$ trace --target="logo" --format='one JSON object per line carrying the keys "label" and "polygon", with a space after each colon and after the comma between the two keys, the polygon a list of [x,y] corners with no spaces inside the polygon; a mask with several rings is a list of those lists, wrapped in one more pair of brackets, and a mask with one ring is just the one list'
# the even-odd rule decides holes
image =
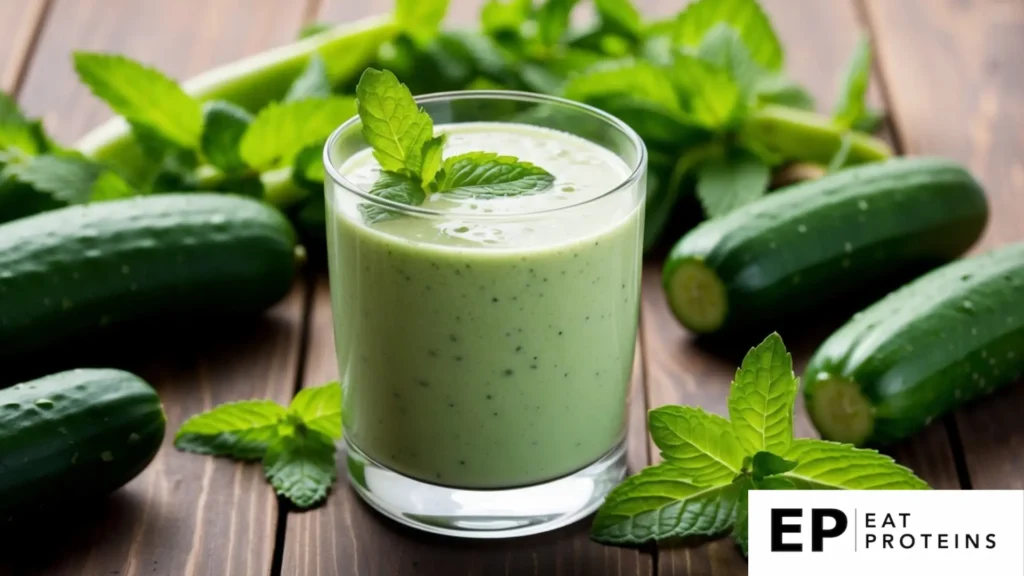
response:
{"label": "logo", "polygon": [[927,574],[931,576],[977,574],[989,576],[1024,576],[1024,491],[751,491],[749,503],[749,572],[751,576],[846,575]]}

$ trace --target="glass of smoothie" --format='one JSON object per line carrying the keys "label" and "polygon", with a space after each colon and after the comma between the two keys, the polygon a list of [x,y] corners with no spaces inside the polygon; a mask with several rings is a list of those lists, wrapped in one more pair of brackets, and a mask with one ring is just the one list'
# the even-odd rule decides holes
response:
{"label": "glass of smoothie", "polygon": [[[553,186],[539,193],[489,198],[433,193],[419,207],[391,202],[368,193],[381,172],[355,118],[338,128],[325,144],[330,279],[337,357],[344,390],[344,424],[349,474],[354,488],[369,504],[398,521],[431,532],[468,537],[491,538],[532,534],[565,525],[594,511],[625,474],[626,415],[638,320],[647,151],[638,135],[623,122],[590,106],[552,97],[505,91],[474,91],[423,96],[416,101],[433,119],[436,134],[446,133],[445,156],[474,151],[493,152],[536,164],[554,176]],[[389,211],[391,218],[367,221],[367,208]]]}

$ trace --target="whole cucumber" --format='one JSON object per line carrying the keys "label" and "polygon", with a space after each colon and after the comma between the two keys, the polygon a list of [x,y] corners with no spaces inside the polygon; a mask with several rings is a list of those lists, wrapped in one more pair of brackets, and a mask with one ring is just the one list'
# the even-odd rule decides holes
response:
{"label": "whole cucumber", "polygon": [[296,235],[289,221],[273,207],[248,198],[218,194],[168,194],[69,207],[0,225],[0,355],[32,352],[118,324],[165,318],[183,319],[258,313],[287,294],[296,270]]}
{"label": "whole cucumber", "polygon": [[700,334],[750,327],[813,311],[850,293],[896,285],[910,271],[938,266],[960,255],[979,238],[987,219],[987,202],[979,185],[965,169],[950,161],[932,158],[902,158],[853,168],[784,189],[719,218],[705,222],[684,236],[671,251],[663,269],[663,285],[672,311],[687,328]]}
{"label": "whole cucumber", "polygon": [[118,488],[139,474],[155,456],[164,437],[165,418],[159,398],[151,386],[133,374],[113,369],[82,369],[63,372],[0,390],[0,512],[6,513],[53,502],[100,495]]}
{"label": "whole cucumber", "polygon": [[858,314],[826,340],[812,357],[804,375],[806,404],[813,423],[825,438],[857,444],[885,444],[905,437],[958,406],[1020,378],[1024,372],[1024,242],[946,265],[899,289]]}

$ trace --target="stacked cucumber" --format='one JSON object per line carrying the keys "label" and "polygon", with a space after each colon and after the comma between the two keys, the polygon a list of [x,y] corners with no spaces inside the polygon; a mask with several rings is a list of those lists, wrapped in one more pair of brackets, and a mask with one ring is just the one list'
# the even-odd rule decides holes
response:
{"label": "stacked cucumber", "polygon": [[[675,245],[664,267],[664,288],[672,311],[687,328],[699,334],[730,334],[789,316],[811,314],[867,289],[895,289],[909,271],[926,270],[957,258],[981,236],[989,213],[982,189],[966,170],[946,160],[910,157],[849,169],[816,181],[799,184],[695,228]],[[828,339],[814,355],[804,377],[807,405],[813,422],[825,438],[859,444],[882,444],[906,437],[952,408],[1019,378],[1024,371],[1024,243],[946,265],[897,290],[857,315]]]}

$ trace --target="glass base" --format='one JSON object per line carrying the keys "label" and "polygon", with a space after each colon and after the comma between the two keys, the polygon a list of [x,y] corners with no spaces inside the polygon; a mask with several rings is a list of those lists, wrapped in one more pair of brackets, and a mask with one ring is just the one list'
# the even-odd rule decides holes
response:
{"label": "glass base", "polygon": [[593,464],[568,476],[543,483],[520,488],[493,490],[462,489],[429,484],[399,474],[373,461],[352,444],[347,442],[347,465],[352,486],[367,503],[385,515],[403,524],[432,533],[467,538],[492,539],[525,536],[553,530],[574,522],[590,514],[600,506],[608,492],[624,479],[627,469],[625,438]]}

